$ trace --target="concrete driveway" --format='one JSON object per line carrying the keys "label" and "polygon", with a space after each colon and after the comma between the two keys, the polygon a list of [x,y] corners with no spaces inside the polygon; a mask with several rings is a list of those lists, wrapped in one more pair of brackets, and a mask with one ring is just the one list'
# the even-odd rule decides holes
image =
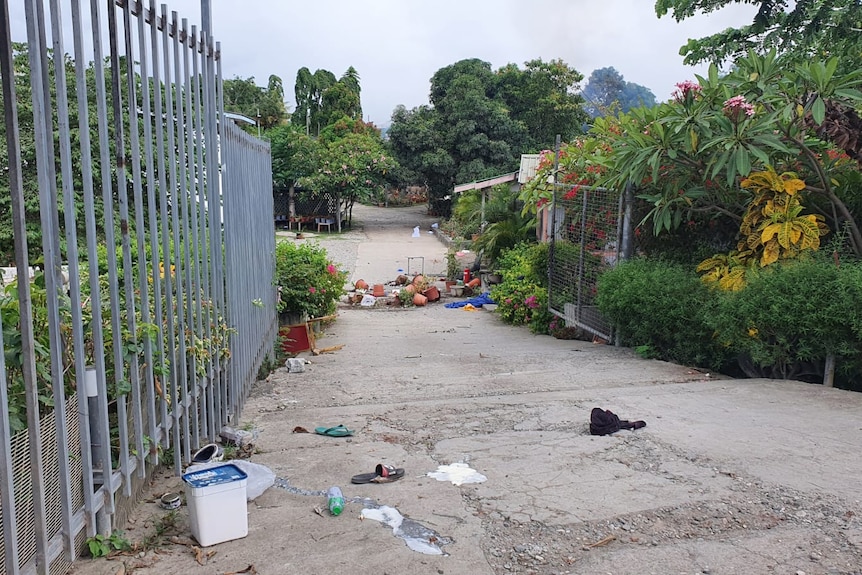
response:
{"label": "concrete driveway", "polygon": [[[170,517],[149,500],[140,505],[126,536],[139,543],[151,536],[151,547],[133,556],[77,563],[74,573],[203,574],[249,572],[264,574],[426,575],[451,574],[779,574],[834,575],[862,574],[862,395],[787,381],[735,380],[685,367],[639,358],[627,349],[540,336],[502,324],[492,312],[445,309],[442,303],[414,309],[343,309],[318,346],[345,345],[340,351],[312,357],[303,374],[279,370],[257,385],[241,419],[260,433],[252,460],[276,471],[277,484],[248,506],[249,536],[205,550],[217,552],[199,565],[189,544],[186,507]],[[318,238],[353,275],[374,283],[391,280],[409,256],[425,256],[426,266],[445,265],[445,250],[426,230],[431,221],[418,210],[360,208],[356,215],[365,225],[334,240]],[[588,435],[589,410],[596,406],[612,410],[625,419],[644,419],[648,427],[600,438]],[[378,462],[406,469],[406,477],[391,484],[350,485],[353,474],[373,471]],[[427,476],[442,466],[462,463],[487,479],[459,486]],[[322,490],[339,484],[350,502],[341,516],[314,512],[325,505]],[[335,438],[292,431],[342,424],[355,431],[352,438]],[[150,497],[181,487],[177,478],[161,474],[152,485]],[[373,518],[399,515],[406,518],[398,530]],[[410,238],[413,225],[423,226],[420,238]]]}

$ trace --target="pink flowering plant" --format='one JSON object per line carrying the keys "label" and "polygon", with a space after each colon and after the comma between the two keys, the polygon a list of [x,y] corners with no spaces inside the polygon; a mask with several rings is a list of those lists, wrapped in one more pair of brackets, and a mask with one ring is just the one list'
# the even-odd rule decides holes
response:
{"label": "pink flowering plant", "polygon": [[346,280],[346,273],[339,270],[335,264],[329,260],[325,249],[316,244],[303,243],[297,244],[291,241],[285,241],[276,245],[276,275],[275,280],[279,293],[278,308],[279,312],[305,312],[310,317],[321,317],[335,312],[337,302],[343,293]]}
{"label": "pink flowering plant", "polygon": [[548,294],[546,277],[548,244],[538,244],[522,243],[507,251],[497,260],[498,270],[504,280],[491,290],[491,296],[498,305],[497,312],[503,321],[515,325],[526,325],[535,333],[547,333],[551,317],[548,307]]}

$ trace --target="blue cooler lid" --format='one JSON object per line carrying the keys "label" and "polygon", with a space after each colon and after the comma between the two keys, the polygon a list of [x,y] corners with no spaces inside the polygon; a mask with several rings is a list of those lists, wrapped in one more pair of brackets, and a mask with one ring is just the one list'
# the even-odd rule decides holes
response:
{"label": "blue cooler lid", "polygon": [[194,488],[199,488],[217,485],[247,479],[247,474],[234,464],[225,464],[190,473],[184,474],[181,479]]}

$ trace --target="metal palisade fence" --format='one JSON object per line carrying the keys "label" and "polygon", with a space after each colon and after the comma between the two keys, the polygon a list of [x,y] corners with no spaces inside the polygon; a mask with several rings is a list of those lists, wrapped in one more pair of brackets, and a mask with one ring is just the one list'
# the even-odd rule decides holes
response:
{"label": "metal palisade fence", "polygon": [[[8,266],[0,292],[0,517],[2,521],[1,574],[64,573],[89,538],[117,528],[149,473],[159,464],[169,464],[178,474],[193,452],[237,418],[261,364],[272,351],[278,329],[275,308],[273,204],[269,146],[224,119],[221,92],[220,46],[209,35],[162,6],[119,0],[0,0],[0,70],[4,119],[0,158],[7,158],[0,180],[0,265]],[[209,3],[201,2],[207,29]]]}

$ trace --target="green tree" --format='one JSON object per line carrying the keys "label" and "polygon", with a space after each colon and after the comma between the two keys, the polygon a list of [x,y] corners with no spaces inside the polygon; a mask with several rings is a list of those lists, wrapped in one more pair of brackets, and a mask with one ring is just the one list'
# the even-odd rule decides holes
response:
{"label": "green tree", "polygon": [[284,122],[288,118],[284,99],[283,84],[280,77],[271,74],[266,87],[257,86],[254,77],[244,78],[237,77],[224,81],[224,94],[225,110],[243,115],[257,120],[262,130],[270,129]]}
{"label": "green tree", "polygon": [[270,138],[273,176],[273,183],[274,187],[289,188],[289,216],[295,216],[295,188],[298,181],[315,173],[317,165],[318,144],[317,140],[305,134],[305,130],[292,124],[288,124],[277,127],[268,134]]}
{"label": "green tree", "polygon": [[858,69],[862,60],[862,6],[857,0],[808,0],[790,3],[786,0],[657,0],[654,7],[659,18],[671,14],[678,22],[700,13],[710,13],[729,4],[738,3],[754,4],[759,7],[751,23],[737,28],[731,28],[704,38],[690,40],[679,50],[688,64],[707,61],[719,65],[754,50],[761,53],[774,49],[798,62],[803,62],[813,57],[823,59],[836,56],[842,59],[841,66],[846,71]]}
{"label": "green tree", "polygon": [[526,63],[523,71],[514,64],[510,64],[498,70],[500,96],[510,111],[512,118],[523,123],[529,134],[529,146],[533,149],[552,148],[559,133],[566,141],[581,133],[581,127],[587,119],[583,106],[584,99],[579,93],[579,84],[583,79],[583,75],[559,59],[548,62],[537,59]]}
{"label": "green tree", "polygon": [[594,118],[614,111],[627,112],[633,108],[641,106],[653,106],[657,103],[654,94],[646,87],[626,81],[621,74],[612,67],[593,70],[583,91],[583,96],[586,101],[585,106],[587,113]]}

